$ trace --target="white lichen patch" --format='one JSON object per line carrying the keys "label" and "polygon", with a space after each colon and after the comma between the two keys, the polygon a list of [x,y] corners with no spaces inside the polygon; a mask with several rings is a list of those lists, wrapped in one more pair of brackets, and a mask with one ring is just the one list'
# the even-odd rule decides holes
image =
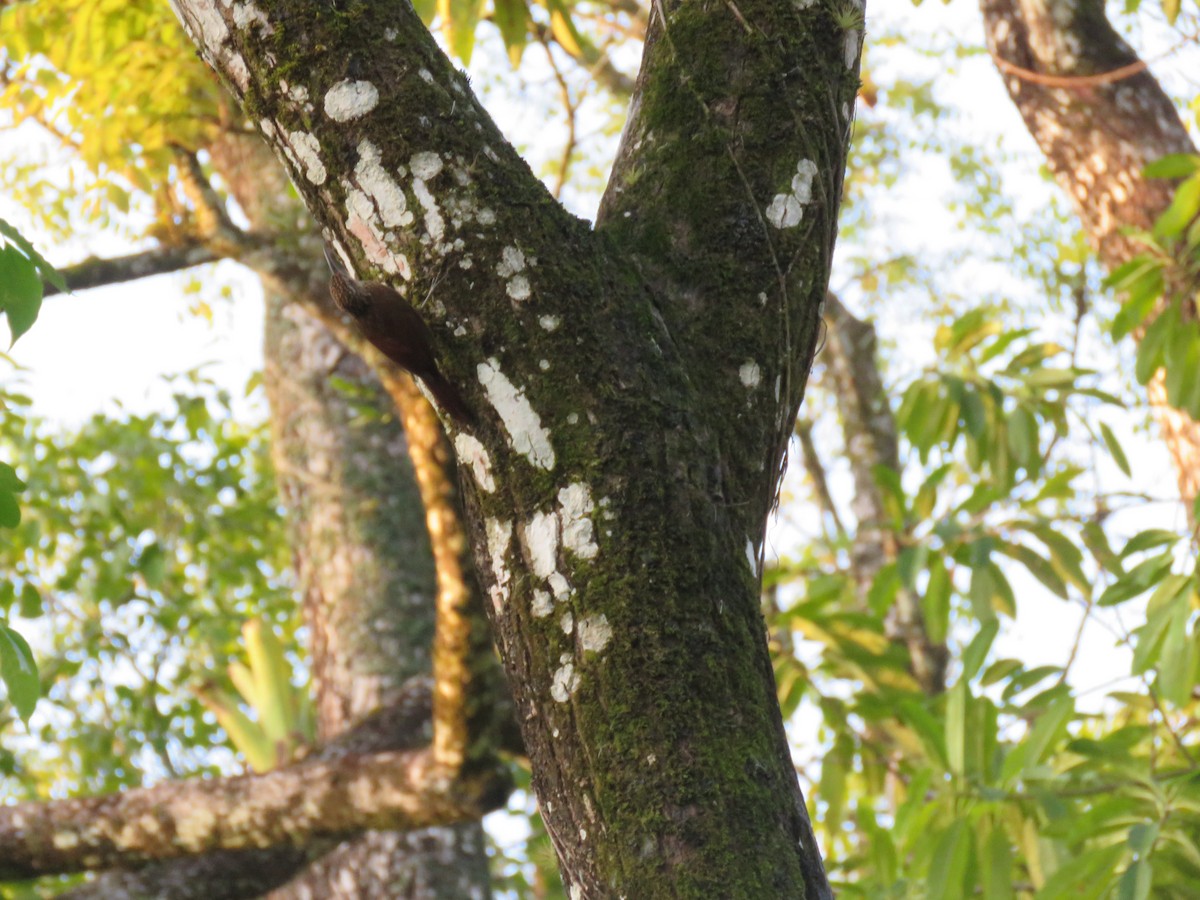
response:
{"label": "white lichen patch", "polygon": [[523,528],[523,541],[528,554],[532,571],[540,578],[547,579],[557,571],[557,555],[559,538],[557,517],[550,513],[537,512],[533,515]]}
{"label": "white lichen patch", "polygon": [[761,372],[760,368],[756,362],[752,360],[748,360],[739,367],[739,378],[742,384],[748,389],[752,389],[758,386],[761,380]]}
{"label": "white lichen patch", "polygon": [[560,626],[564,634],[568,635],[572,634],[575,625],[572,613],[568,609],[560,619]]}
{"label": "white lichen patch", "polygon": [[440,244],[445,234],[445,223],[435,198],[428,188],[424,179],[415,176],[413,180],[413,191],[425,212],[424,220],[428,236],[436,244]]}
{"label": "white lichen patch", "polygon": [[753,540],[748,538],[745,547],[745,556],[752,572],[758,573],[758,553]]}
{"label": "white lichen patch", "polygon": [[809,204],[812,199],[812,183],[818,172],[816,164],[812,160],[802,159],[797,166],[797,172],[792,181],[792,192],[802,204]]}
{"label": "white lichen patch", "polygon": [[513,529],[511,521],[488,518],[485,522],[485,530],[490,564],[495,583],[489,590],[495,611],[500,613],[508,599],[509,593],[510,574],[506,562],[506,557],[511,540]]}
{"label": "white lichen patch", "polygon": [[525,396],[524,391],[518,388],[501,372],[499,361],[493,357],[477,365],[477,376],[487,395],[489,401],[498,413],[507,432],[512,449],[526,457],[533,466],[551,471],[555,464],[555,456],[548,431],[542,427],[540,418]]}
{"label": "white lichen patch", "polygon": [[517,275],[508,281],[506,288],[507,295],[512,299],[518,301],[523,301],[528,299],[531,294],[531,288],[528,279],[522,275]]}
{"label": "white lichen patch", "polygon": [[568,599],[571,595],[571,588],[570,584],[566,578],[561,572],[555,571],[546,579],[556,600],[562,602]]}
{"label": "white lichen patch", "polygon": [[491,209],[486,207],[479,210],[476,217],[477,222],[481,225],[488,226],[495,224],[496,218],[495,212]]}
{"label": "white lichen patch", "polygon": [[507,246],[502,249],[500,262],[496,265],[496,274],[502,278],[509,278],[513,275],[524,270],[526,266],[526,262],[524,254],[520,249],[514,246]]}
{"label": "white lichen patch", "polygon": [[375,201],[376,208],[383,225],[387,227],[403,227],[412,223],[414,216],[407,208],[407,201],[401,185],[383,168],[381,152],[370,140],[362,140],[357,148],[359,158],[354,170],[355,178],[363,191]]}
{"label": "white lichen patch", "polygon": [[321,185],[325,183],[327,176],[327,172],[320,158],[320,144],[316,137],[309,133],[301,131],[288,132],[288,141],[295,154],[297,161],[304,170],[305,177],[315,185]]}
{"label": "white lichen patch", "polygon": [[414,177],[427,181],[432,180],[443,170],[443,161],[436,152],[428,151],[423,151],[415,154],[411,157],[409,164],[410,171]]}
{"label": "white lichen patch", "polygon": [[333,85],[324,96],[324,111],[333,121],[344,122],[359,118],[370,112],[377,106],[379,99],[378,89],[369,81],[360,81],[342,80]]}
{"label": "white lichen patch", "polygon": [[263,10],[251,2],[242,2],[233,4],[232,13],[235,25],[240,29],[245,29],[251,26],[256,26],[260,33],[264,35],[274,34],[274,30]]}
{"label": "white lichen patch", "polygon": [[594,505],[588,484],[577,482],[561,489],[557,496],[559,507],[558,516],[562,530],[562,541],[564,548],[585,559],[594,559],[600,550],[594,539],[594,531],[591,515],[594,510]]}
{"label": "white lichen patch", "polygon": [[844,60],[847,68],[853,69],[858,58],[861,40],[861,36],[859,30],[855,28],[851,28],[846,31],[844,37]]}
{"label": "white lichen patch", "polygon": [[605,648],[612,639],[613,631],[605,615],[599,614],[581,619],[577,625],[578,640],[583,651],[599,653]]}
{"label": "white lichen patch", "polygon": [[544,315],[539,318],[539,325],[545,330],[549,332],[553,332],[560,326],[561,322],[559,317],[552,315]]}
{"label": "white lichen patch", "polygon": [[804,205],[810,203],[812,198],[812,182],[819,169],[811,160],[801,159],[798,164],[790,186],[790,192],[777,194],[772,200],[765,213],[766,219],[775,227],[781,229],[792,228],[799,224],[803,217]]}
{"label": "white lichen patch", "polygon": [[55,831],[51,838],[52,843],[56,849],[63,850],[71,850],[80,844],[80,837],[75,831],[63,831]]}
{"label": "white lichen patch", "polygon": [[566,703],[570,697],[578,688],[580,680],[573,663],[565,660],[552,676],[551,695],[554,700],[560,703]]}
{"label": "white lichen patch", "polygon": [[800,223],[803,213],[803,209],[792,194],[778,194],[772,200],[766,211],[766,218],[773,226],[779,229],[791,228]]}
{"label": "white lichen patch", "polygon": [[294,85],[281,81],[280,86],[286,95],[295,103],[300,106],[307,112],[311,112],[313,108],[307,87],[303,85]]}
{"label": "white lichen patch", "polygon": [[470,469],[476,482],[480,489],[488,493],[494,492],[496,486],[492,472],[490,459],[482,443],[472,435],[460,431],[455,437],[454,441],[456,453],[460,462],[465,462]]}
{"label": "white lichen patch", "polygon": [[198,850],[211,839],[213,831],[217,825],[216,816],[210,811],[201,807],[192,807],[186,810],[180,810],[176,820],[176,833],[175,840],[178,845],[190,850]]}
{"label": "white lichen patch", "polygon": [[542,590],[534,590],[531,611],[534,616],[538,618],[544,618],[550,615],[553,611],[553,602],[549,593]]}
{"label": "white lichen patch", "polygon": [[399,255],[393,255],[388,246],[374,201],[360,189],[353,187],[343,179],[343,184],[347,190],[346,201],[347,215],[346,224],[347,230],[359,240],[367,259],[384,271],[393,274],[399,274],[407,281],[411,276],[411,269],[406,258]]}

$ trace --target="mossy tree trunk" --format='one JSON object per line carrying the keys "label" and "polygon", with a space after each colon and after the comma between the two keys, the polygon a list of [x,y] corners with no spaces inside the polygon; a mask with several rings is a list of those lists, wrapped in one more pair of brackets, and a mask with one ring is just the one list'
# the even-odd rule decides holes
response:
{"label": "mossy tree trunk", "polygon": [[827,281],[857,79],[863,10],[853,3],[695,0],[656,3],[621,151],[595,229],[567,214],[533,178],[407,4],[256,4],[253,13],[212,0],[181,0],[176,5],[193,39],[285,161],[310,210],[364,278],[386,281],[418,307],[433,329],[442,371],[461,387],[478,425],[453,437],[468,484],[469,525],[545,818],[572,897],[830,897],[784,735],[758,605],[763,534],[813,354]]}

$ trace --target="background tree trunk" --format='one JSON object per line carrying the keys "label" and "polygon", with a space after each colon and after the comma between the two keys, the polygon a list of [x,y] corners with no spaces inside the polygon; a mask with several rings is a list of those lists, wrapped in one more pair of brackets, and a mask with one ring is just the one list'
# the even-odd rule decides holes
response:
{"label": "background tree trunk", "polygon": [[[266,281],[265,382],[270,403],[272,440],[281,495],[288,512],[295,566],[308,633],[319,740],[324,743],[359,724],[367,715],[394,702],[410,678],[430,675],[435,618],[436,572],[421,501],[397,408],[364,362],[342,344],[310,311],[327,303],[327,271],[318,250],[309,260],[311,280],[291,279],[292,291],[320,292],[305,303],[281,291],[275,280]],[[480,898],[490,896],[485,840],[479,822],[407,832],[370,832],[342,843],[300,873],[292,883],[271,893],[272,898]],[[256,229],[308,218],[290,193],[284,172],[258,139],[232,138],[212,150],[219,171]]]}
{"label": "background tree trunk", "polygon": [[[1111,271],[1140,253],[1143,249],[1129,231],[1147,231],[1170,204],[1176,186],[1172,180],[1144,178],[1142,170],[1165,155],[1197,152],[1170,98],[1108,22],[1102,0],[1052,0],[1041,4],[1022,0],[980,0],[988,43],[1009,93],[1056,178],[1074,204],[1103,265]],[[1149,400],[1176,468],[1180,494],[1191,517],[1200,488],[1200,424],[1168,404],[1161,374],[1148,384]]]}

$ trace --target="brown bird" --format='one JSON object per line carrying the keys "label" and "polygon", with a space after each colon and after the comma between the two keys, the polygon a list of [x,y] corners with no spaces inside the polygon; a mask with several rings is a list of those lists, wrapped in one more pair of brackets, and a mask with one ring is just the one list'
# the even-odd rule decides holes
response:
{"label": "brown bird", "polygon": [[355,279],[336,252],[327,243],[323,250],[332,274],[330,289],[332,298],[338,308],[352,317],[364,337],[392,361],[422,381],[440,406],[460,424],[473,425],[475,420],[457,388],[440,373],[432,347],[432,335],[428,327],[413,307],[391,287],[377,282],[362,282]]}

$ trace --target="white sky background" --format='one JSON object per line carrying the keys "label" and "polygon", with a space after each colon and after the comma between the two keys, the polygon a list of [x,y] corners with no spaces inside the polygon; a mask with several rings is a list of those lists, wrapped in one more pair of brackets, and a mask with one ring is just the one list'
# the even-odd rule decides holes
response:
{"label": "white sky background", "polygon": [[[114,397],[130,412],[166,408],[172,391],[161,377],[198,367],[237,396],[262,363],[262,302],[257,280],[230,262],[216,266],[47,300],[36,325],[16,346],[11,356],[27,370],[20,377],[21,389],[33,398],[32,414],[63,427],[78,424],[98,410],[114,410]],[[987,148],[1002,146],[1017,157],[1004,171],[1006,188],[1024,215],[1038,210],[1056,190],[1040,176],[1041,159],[985,54],[966,58],[922,56],[893,47],[867,51],[876,82],[886,86],[895,72],[913,79],[936,76],[939,99],[960,111],[952,126]],[[547,120],[543,88],[500,88],[512,76],[493,40],[478,49],[472,76],[507,135],[536,158],[533,168],[558,157],[562,132],[560,115]],[[1030,664],[1062,664],[1080,619],[1078,607],[1053,598],[1034,580],[1012,573],[1020,611],[1017,623],[1006,623],[996,650],[1003,656],[1019,656]],[[912,178],[872,215],[894,222],[897,235],[909,235],[914,250],[964,239],[936,198],[954,187],[947,170],[932,164],[920,182]],[[947,7],[930,1],[918,9],[901,0],[873,0],[868,9],[868,38],[894,29],[983,46],[977,4],[958,0]],[[1163,498],[1176,495],[1173,471],[1156,437],[1134,433],[1134,419],[1107,418],[1126,442],[1137,480],[1129,484],[1111,463],[1101,465],[1101,476],[1109,489],[1139,489]],[[1096,626],[1090,627],[1071,681],[1084,688],[1105,684],[1128,668],[1128,652],[1114,649],[1113,636]],[[103,235],[87,244],[40,239],[24,211],[0,196],[0,215],[31,236],[52,261],[66,264],[92,254],[104,257],[138,249]],[[914,370],[932,359],[932,322],[880,307],[880,339],[902,344]],[[782,551],[804,539],[805,527],[796,520],[813,514],[798,510],[772,531],[770,547]],[[1178,507],[1157,507],[1121,526],[1133,530],[1183,521]],[[196,297],[184,297],[183,286],[198,278],[215,313],[211,324],[187,312]],[[22,131],[20,137],[0,136],[0,153],[30,152],[33,132]],[[599,194],[585,190],[566,197],[573,211],[585,215],[593,210]],[[1136,43],[1152,61],[1170,41],[1164,30]],[[527,49],[530,83],[540,85],[546,75],[539,47]],[[835,493],[843,503],[849,495],[846,467],[831,465]],[[1182,61],[1170,59],[1151,67],[1169,86],[1177,77]],[[591,149],[598,154],[615,149],[615,136],[594,138]],[[969,286],[981,271],[963,270],[946,276]],[[584,133],[596,130],[604,118],[595,115],[582,122]],[[1112,366],[1110,350],[1105,357],[1079,363]],[[233,290],[229,302],[216,297],[221,284]],[[1100,353],[1105,341],[1096,333],[1091,342]],[[836,268],[832,286],[841,288]],[[799,723],[803,732],[815,723]]]}

